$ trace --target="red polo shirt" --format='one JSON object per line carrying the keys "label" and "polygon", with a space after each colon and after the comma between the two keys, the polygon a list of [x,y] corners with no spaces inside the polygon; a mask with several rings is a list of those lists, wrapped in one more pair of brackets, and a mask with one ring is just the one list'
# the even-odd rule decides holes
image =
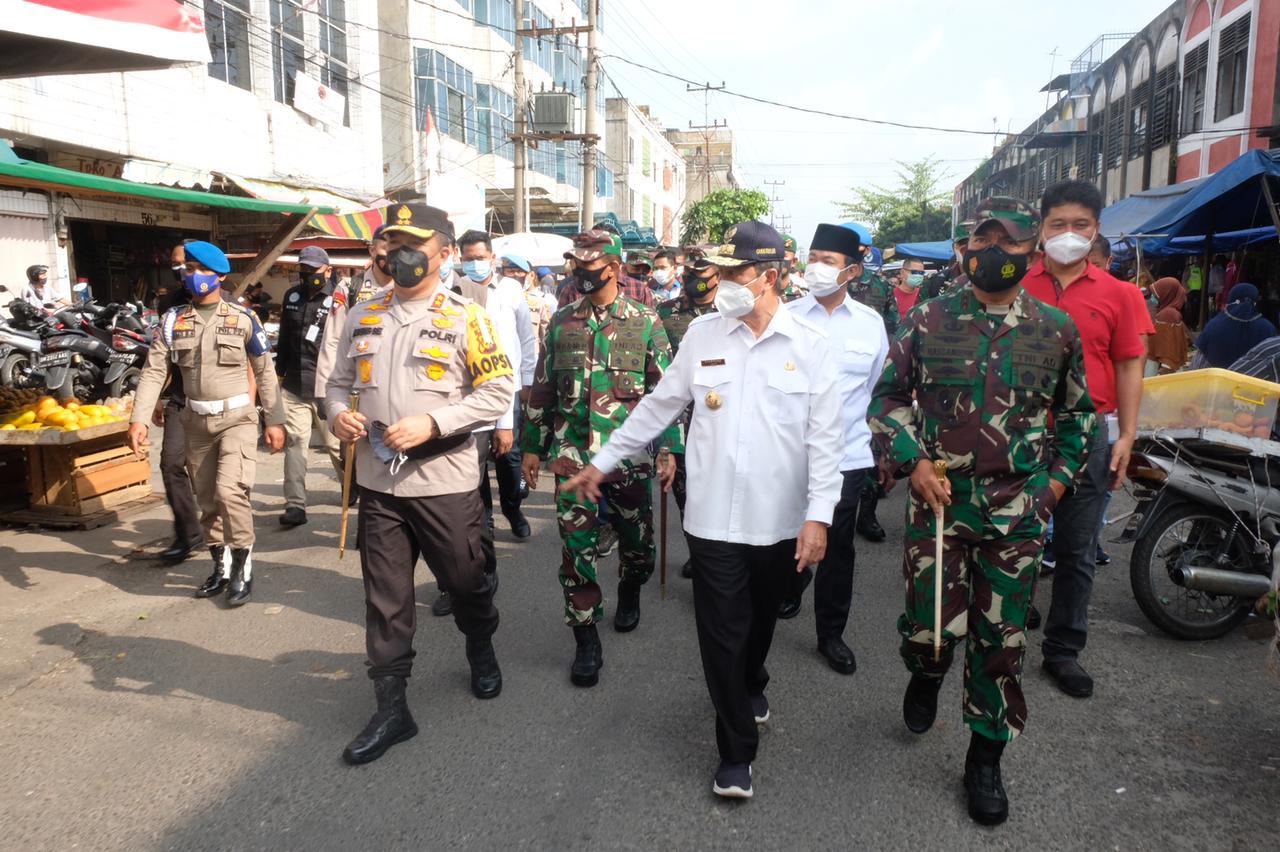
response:
{"label": "red polo shirt", "polygon": [[1076,325],[1082,340],[1088,389],[1098,413],[1113,413],[1117,408],[1115,363],[1143,356],[1145,350],[1139,335],[1132,296],[1124,288],[1135,289],[1132,285],[1119,281],[1091,264],[1086,264],[1084,274],[1063,290],[1041,261],[1032,266],[1022,281],[1023,288],[1037,299],[1065,311]]}

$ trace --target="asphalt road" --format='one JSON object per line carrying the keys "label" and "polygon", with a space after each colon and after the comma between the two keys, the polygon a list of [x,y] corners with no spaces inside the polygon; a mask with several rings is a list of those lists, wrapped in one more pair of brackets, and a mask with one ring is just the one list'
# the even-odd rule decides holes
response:
{"label": "asphalt road", "polygon": [[561,620],[556,529],[545,484],[527,506],[535,537],[524,544],[499,531],[502,624],[495,640],[506,683],[500,699],[481,703],[470,695],[461,633],[427,610],[436,589],[429,573],[420,573],[418,654],[409,697],[422,733],[368,767],[348,768],[338,756],[373,708],[363,665],[363,610],[358,558],[337,559],[338,495],[321,459],[313,455],[311,524],[284,532],[274,519],[282,507],[279,457],[259,464],[255,600],[238,612],[189,596],[208,571],[204,557],[167,570],[130,551],[159,545],[168,530],[163,506],[114,529],[77,534],[0,531],[0,849],[897,849],[920,848],[1121,849],[1273,849],[1280,784],[1280,685],[1263,671],[1264,645],[1239,633],[1211,643],[1179,643],[1156,633],[1137,609],[1127,585],[1127,548],[1111,545],[1117,561],[1100,572],[1086,662],[1097,681],[1095,698],[1081,702],[1062,695],[1041,675],[1038,634],[1027,656],[1028,732],[1008,748],[1003,766],[1013,814],[1006,826],[986,830],[969,823],[960,781],[968,734],[960,720],[959,669],[944,685],[938,725],[924,737],[910,736],[899,717],[906,678],[896,652],[902,495],[881,507],[890,543],[859,546],[854,617],[847,635],[858,655],[858,674],[847,678],[828,670],[814,651],[812,608],[779,628],[770,660],[772,713],[755,768],[756,798],[746,803],[718,802],[708,788],[716,764],[713,725],[694,636],[690,587],[676,573],[686,551],[673,535],[668,597],[659,600],[657,578],[645,589],[641,627],[629,636],[602,630],[606,666],[594,690],[569,685],[572,636]]}

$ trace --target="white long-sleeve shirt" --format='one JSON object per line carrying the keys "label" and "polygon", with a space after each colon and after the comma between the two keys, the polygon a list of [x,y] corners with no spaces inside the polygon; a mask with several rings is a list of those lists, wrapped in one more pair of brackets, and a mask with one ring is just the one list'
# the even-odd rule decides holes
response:
{"label": "white long-sleeve shirt", "polygon": [[482,285],[463,279],[461,289],[463,295],[480,303],[488,312],[493,322],[500,345],[510,360],[517,379],[517,393],[511,409],[493,425],[482,429],[513,429],[515,406],[519,404],[519,389],[532,385],[537,356],[537,351],[532,329],[532,320],[521,284],[513,279],[494,274]]}
{"label": "white long-sleeve shirt", "polygon": [[872,393],[882,371],[888,350],[888,341],[882,317],[872,309],[858,302],[846,294],[842,303],[830,314],[811,294],[785,305],[787,309],[825,331],[831,354],[837,366],[842,403],[844,446],[840,471],[850,471],[874,467],[867,413]]}
{"label": "white long-sleeve shirt", "polygon": [[623,458],[637,454],[692,402],[694,410],[686,444],[687,496],[683,528],[698,538],[752,545],[768,545],[796,537],[806,520],[830,524],[842,487],[840,464],[843,450],[840,389],[825,335],[819,328],[780,308],[758,340],[744,322],[717,313],[704,315],[692,322],[673,362],[653,392],[646,395],[592,461],[592,465],[608,474]]}

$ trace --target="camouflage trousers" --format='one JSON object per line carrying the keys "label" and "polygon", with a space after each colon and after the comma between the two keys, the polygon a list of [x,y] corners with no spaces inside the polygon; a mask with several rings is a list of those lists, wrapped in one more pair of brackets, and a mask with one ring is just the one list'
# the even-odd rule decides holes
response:
{"label": "camouflage trousers", "polygon": [[909,503],[903,567],[906,593],[905,611],[898,621],[902,657],[910,673],[941,678],[948,672],[956,645],[964,641],[964,719],[971,729],[988,738],[1005,741],[1015,738],[1025,727],[1027,711],[1021,680],[1026,647],[1025,627],[1043,551],[1047,511],[1033,510],[1005,535],[984,523],[982,511],[971,503],[964,489],[953,482],[953,505],[947,508],[944,522],[942,636],[940,660],[933,661],[936,517],[931,509],[913,494]]}
{"label": "camouflage trousers", "polygon": [[[565,595],[565,622],[571,626],[594,624],[604,618],[603,595],[599,582],[596,546],[602,528],[596,502],[580,500],[562,489],[568,477],[556,476],[556,505],[558,525],[562,543],[562,560],[559,579]],[[639,477],[629,474],[626,480],[602,483],[601,490],[613,516],[613,525],[618,534],[618,549],[623,579],[643,585],[654,571],[656,557],[650,476]]]}

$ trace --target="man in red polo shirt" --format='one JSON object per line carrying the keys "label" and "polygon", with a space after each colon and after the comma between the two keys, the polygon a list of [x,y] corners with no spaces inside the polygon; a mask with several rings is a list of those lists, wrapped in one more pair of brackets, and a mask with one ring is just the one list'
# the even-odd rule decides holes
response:
{"label": "man in red polo shirt", "polygon": [[1038,299],[1065,311],[1075,322],[1083,343],[1088,391],[1099,413],[1118,420],[1118,437],[1111,443],[1102,416],[1093,441],[1089,462],[1054,512],[1053,548],[1056,561],[1049,614],[1044,626],[1043,669],[1067,695],[1084,698],[1092,694],[1094,682],[1078,661],[1087,639],[1087,612],[1093,584],[1099,525],[1108,492],[1122,483],[1135,436],[1142,385],[1144,346],[1140,337],[1128,285],[1087,262],[1088,251],[1098,235],[1102,196],[1093,183],[1075,180],[1055,184],[1046,191],[1041,202],[1043,261],[1034,265],[1023,280],[1025,290]]}

